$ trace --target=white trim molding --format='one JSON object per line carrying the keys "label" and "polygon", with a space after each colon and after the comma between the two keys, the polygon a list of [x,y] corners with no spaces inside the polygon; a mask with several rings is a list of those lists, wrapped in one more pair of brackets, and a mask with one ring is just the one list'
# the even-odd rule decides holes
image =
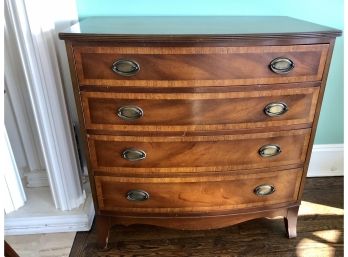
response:
{"label": "white trim molding", "polygon": [[3,175],[1,179],[2,179],[2,188],[4,195],[4,209],[6,214],[10,213],[16,210],[24,205],[27,199],[23,187],[22,183],[16,163],[9,140],[6,129],[4,129],[2,138],[1,143],[2,163],[1,167]]}
{"label": "white trim molding", "polygon": [[37,188],[30,188],[26,190],[28,199],[25,205],[16,211],[6,215],[4,227],[4,235],[21,235],[28,234],[51,233],[68,232],[85,231],[89,231],[92,225],[95,213],[91,193],[87,191],[87,196],[85,202],[80,207],[70,211],[61,211],[56,209],[55,207],[48,187],[41,187]]}
{"label": "white trim molding", "polygon": [[16,39],[13,32],[8,12],[5,12],[4,40],[4,44],[6,51],[4,51],[4,60],[6,64],[4,68],[4,86],[6,94],[5,101],[5,110],[4,115],[5,125],[17,163],[18,168],[21,174],[25,171],[44,171],[45,169],[42,150],[40,146],[39,138],[29,97],[27,92],[24,72],[21,63],[20,55],[17,47],[13,47],[16,45]]}
{"label": "white trim molding", "polygon": [[[61,74],[59,67],[55,42],[57,36],[55,30],[55,24],[57,21],[57,13],[62,13],[68,9],[66,5],[73,5],[65,1],[16,0],[5,0],[5,12],[8,12],[9,21],[5,26],[10,26],[15,36],[17,43],[12,47],[18,47],[22,67],[25,75],[25,79],[38,131],[41,147],[43,154],[53,200],[56,208],[63,210],[71,210],[80,206],[85,201],[86,195],[82,188],[80,176],[81,172],[71,123],[69,118],[64,95]],[[46,12],[37,12],[44,9]]]}
{"label": "white trim molding", "polygon": [[344,176],[344,144],[321,144],[319,145],[314,145],[313,148],[310,162],[307,177],[312,177],[333,176]]}

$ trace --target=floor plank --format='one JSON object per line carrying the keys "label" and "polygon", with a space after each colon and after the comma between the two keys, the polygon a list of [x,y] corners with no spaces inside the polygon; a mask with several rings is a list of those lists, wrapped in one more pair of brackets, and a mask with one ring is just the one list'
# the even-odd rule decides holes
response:
{"label": "floor plank", "polygon": [[307,179],[302,203],[299,214],[297,239],[286,239],[283,219],[261,219],[249,221],[233,226],[220,229],[201,231],[181,231],[145,225],[133,225],[128,227],[114,226],[111,232],[108,250],[98,250],[96,246],[96,236],[94,227],[90,232],[78,232],[69,257],[109,257],[152,256],[171,257],[183,256],[218,257],[249,256],[286,257],[290,256],[307,257],[320,257],[343,256],[343,177],[328,177],[323,178],[311,178]]}
{"label": "floor plank", "polygon": [[66,232],[64,233],[59,233],[39,234],[27,235],[5,236],[5,239],[9,244],[17,253],[21,257],[68,257],[76,234],[75,232]]}

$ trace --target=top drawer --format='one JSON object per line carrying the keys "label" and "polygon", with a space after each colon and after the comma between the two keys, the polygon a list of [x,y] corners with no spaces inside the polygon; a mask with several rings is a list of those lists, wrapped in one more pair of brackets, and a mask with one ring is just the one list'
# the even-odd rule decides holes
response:
{"label": "top drawer", "polygon": [[102,46],[98,47],[74,46],[74,55],[79,83],[85,85],[118,86],[176,87],[216,86],[285,83],[312,81],[321,81],[328,50],[328,44],[312,45],[272,46],[238,47],[108,47]]}

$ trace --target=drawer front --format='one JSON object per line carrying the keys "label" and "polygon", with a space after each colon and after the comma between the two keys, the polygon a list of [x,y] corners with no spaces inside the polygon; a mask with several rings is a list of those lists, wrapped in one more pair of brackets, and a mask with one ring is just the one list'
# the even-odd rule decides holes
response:
{"label": "drawer front", "polygon": [[288,170],[264,173],[229,176],[224,176],[185,178],[136,178],[118,177],[96,176],[95,180],[99,209],[118,212],[141,213],[166,213],[171,214],[201,212],[231,211],[245,208],[260,207],[275,204],[293,202],[297,201],[298,191],[302,173],[302,169]]}
{"label": "drawer front", "polygon": [[[209,130],[259,128],[271,126],[287,126],[299,124],[312,123],[318,96],[319,88],[294,88],[288,89],[263,91],[219,93],[173,94],[114,93],[92,92],[81,92],[86,128],[91,129],[131,131],[204,131]],[[272,105],[274,109],[269,110]]]}
{"label": "drawer front", "polygon": [[[152,172],[191,172],[214,171],[224,171],[240,169],[265,168],[283,165],[300,164],[304,162],[309,140],[310,133],[311,129],[296,130],[264,133],[214,136],[166,137],[150,137],[118,136],[88,135],[88,141],[90,153],[90,157],[93,169],[108,172],[126,173],[135,172],[147,173]],[[260,156],[264,153],[275,156]]]}
{"label": "drawer front", "polygon": [[[125,86],[170,87],[220,86],[262,84],[285,83],[311,81],[321,81],[328,50],[328,44],[319,44],[317,45],[270,46],[240,47],[102,47],[74,46],[74,53],[76,69],[80,85]],[[272,72],[271,66],[274,67]]]}

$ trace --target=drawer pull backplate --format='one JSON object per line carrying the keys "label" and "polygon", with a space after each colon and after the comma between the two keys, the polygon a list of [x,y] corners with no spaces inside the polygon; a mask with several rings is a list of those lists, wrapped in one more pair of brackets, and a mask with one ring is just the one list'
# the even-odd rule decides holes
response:
{"label": "drawer pull backplate", "polygon": [[132,76],[136,75],[139,71],[140,70],[140,66],[136,61],[132,60],[127,60],[122,59],[115,61],[112,65],[112,67],[111,67],[114,72],[122,76]]}
{"label": "drawer pull backplate", "polygon": [[259,150],[259,155],[262,157],[270,157],[278,155],[281,153],[281,149],[280,146],[272,144],[262,146]]}
{"label": "drawer pull backplate", "polygon": [[272,117],[275,116],[280,116],[288,111],[288,106],[284,103],[280,102],[276,102],[274,103],[269,103],[269,104],[265,106],[264,111],[265,114]]}
{"label": "drawer pull backplate", "polygon": [[258,186],[254,189],[254,193],[258,196],[264,196],[269,195],[275,192],[275,187],[272,185],[267,184],[263,184]]}
{"label": "drawer pull backplate", "polygon": [[117,116],[122,119],[127,121],[131,121],[139,119],[144,115],[143,111],[140,107],[136,106],[121,106],[117,111]]}
{"label": "drawer pull backplate", "polygon": [[290,72],[295,66],[293,61],[291,59],[284,57],[279,57],[272,60],[269,67],[274,73],[281,74],[286,74]]}
{"label": "drawer pull backplate", "polygon": [[140,190],[131,190],[127,192],[126,197],[128,200],[133,201],[144,201],[148,200],[150,196],[149,195],[146,191]]}
{"label": "drawer pull backplate", "polygon": [[137,161],[142,160],[146,158],[146,154],[143,150],[132,148],[127,148],[129,149],[125,149],[122,153],[122,157],[127,160],[130,161]]}

